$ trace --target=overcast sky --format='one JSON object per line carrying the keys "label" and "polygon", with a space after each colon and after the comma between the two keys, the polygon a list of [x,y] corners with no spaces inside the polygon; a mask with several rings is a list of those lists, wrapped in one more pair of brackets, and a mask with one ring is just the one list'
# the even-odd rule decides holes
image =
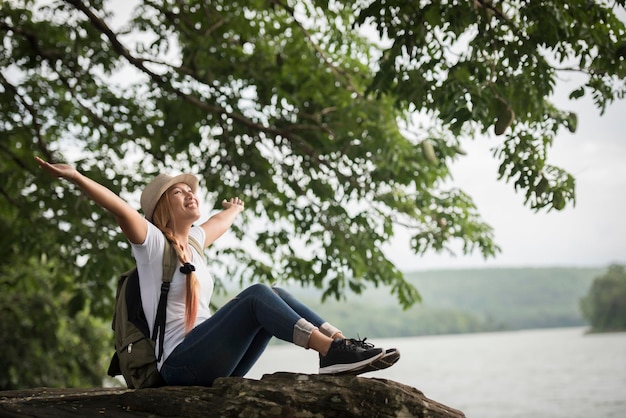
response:
{"label": "overcast sky", "polygon": [[559,133],[548,155],[548,162],[565,169],[576,177],[576,207],[569,205],[564,211],[536,212],[523,205],[524,197],[522,192],[516,194],[512,184],[497,181],[497,162],[491,155],[490,150],[502,137],[480,138],[463,145],[468,154],[453,165],[454,185],[462,189],[473,198],[484,220],[494,228],[496,241],[502,250],[495,258],[484,260],[480,254],[453,257],[433,254],[422,256],[411,255],[406,237],[399,237],[393,244],[389,256],[402,271],[445,268],[513,266],[603,266],[613,263],[626,263],[626,221],[623,216],[626,204],[626,104],[624,100],[612,104],[602,117],[589,98],[573,102],[566,99],[571,88],[561,87],[553,99],[561,108],[578,112],[578,130],[574,135],[565,130]]}

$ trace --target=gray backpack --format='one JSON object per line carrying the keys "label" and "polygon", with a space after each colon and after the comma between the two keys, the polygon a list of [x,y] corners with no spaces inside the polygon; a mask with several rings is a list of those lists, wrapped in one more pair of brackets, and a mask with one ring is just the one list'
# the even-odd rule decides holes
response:
{"label": "gray backpack", "polygon": [[[107,374],[112,377],[123,375],[128,388],[134,389],[163,386],[165,383],[157,368],[157,363],[161,358],[163,351],[164,334],[166,319],[167,296],[172,278],[178,263],[178,258],[170,242],[166,238],[163,256],[163,271],[161,291],[152,335],[150,335],[148,323],[142,305],[138,273],[136,267],[122,274],[118,280],[112,328],[115,336],[115,352],[110,363]],[[191,236],[188,243],[202,255],[202,246]],[[155,353],[158,336],[158,358]]]}

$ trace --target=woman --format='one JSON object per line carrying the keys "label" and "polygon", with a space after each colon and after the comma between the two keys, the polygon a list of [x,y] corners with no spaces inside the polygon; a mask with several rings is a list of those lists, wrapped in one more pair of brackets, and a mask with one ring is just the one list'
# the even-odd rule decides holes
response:
{"label": "woman", "polygon": [[152,332],[160,292],[163,250],[166,238],[173,244],[181,265],[180,270],[175,272],[168,297],[163,352],[157,368],[168,385],[211,385],[217,377],[244,376],[263,352],[272,336],[319,352],[320,374],[359,374],[388,367],[399,359],[399,352],[394,349],[384,351],[362,340],[347,339],[340,330],[325,321],[282,289],[256,284],[249,287],[212,315],[209,305],[213,290],[213,281],[202,255],[188,243],[191,237],[205,248],[227,231],[244,208],[244,204],[238,197],[222,201],[223,210],[198,226],[193,225],[200,217],[199,201],[197,197],[198,179],[189,173],[176,176],[160,174],[144,188],[140,201],[145,217],[109,189],[79,173],[75,168],[65,164],[51,164],[36,156],[37,163],[52,176],[67,179],[76,185],[96,203],[111,213],[130,243],[138,267],[143,308]]}

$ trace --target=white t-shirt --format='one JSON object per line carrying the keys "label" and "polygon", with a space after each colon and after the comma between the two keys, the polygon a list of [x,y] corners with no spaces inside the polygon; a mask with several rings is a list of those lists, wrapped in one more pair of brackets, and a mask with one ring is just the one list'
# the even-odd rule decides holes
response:
{"label": "white t-shirt", "polygon": [[[143,308],[145,313],[151,334],[152,334],[159,299],[162,280],[162,267],[165,236],[155,225],[147,221],[148,230],[145,242],[141,244],[132,244],[132,251],[137,263]],[[163,355],[158,365],[159,369],[168,356],[185,337],[185,276],[176,268],[168,295]],[[214,283],[206,265],[204,255],[198,252],[190,245],[193,257],[191,261],[195,268],[195,272],[200,284],[199,303],[195,325],[196,326],[211,316],[209,304],[213,293]],[[200,243],[204,243],[205,237],[204,230],[197,226],[193,226],[190,231],[190,235]]]}

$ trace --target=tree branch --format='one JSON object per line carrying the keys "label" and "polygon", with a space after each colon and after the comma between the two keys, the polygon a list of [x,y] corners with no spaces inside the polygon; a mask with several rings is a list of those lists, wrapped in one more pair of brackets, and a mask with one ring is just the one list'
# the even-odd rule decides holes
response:
{"label": "tree branch", "polygon": [[276,136],[282,137],[299,146],[304,152],[315,160],[320,165],[324,164],[317,154],[316,150],[302,138],[286,129],[279,129],[272,127],[267,127],[254,122],[239,113],[229,112],[222,107],[211,105],[201,100],[197,97],[186,93],[172,86],[167,77],[157,74],[146,67],[143,59],[137,58],[123,45],[111,28],[86,5],[80,0],[64,0],[86,15],[90,22],[102,33],[108,38],[114,49],[132,65],[149,76],[152,81],[166,90],[172,92],[185,101],[199,108],[218,115],[224,115],[253,130]]}

